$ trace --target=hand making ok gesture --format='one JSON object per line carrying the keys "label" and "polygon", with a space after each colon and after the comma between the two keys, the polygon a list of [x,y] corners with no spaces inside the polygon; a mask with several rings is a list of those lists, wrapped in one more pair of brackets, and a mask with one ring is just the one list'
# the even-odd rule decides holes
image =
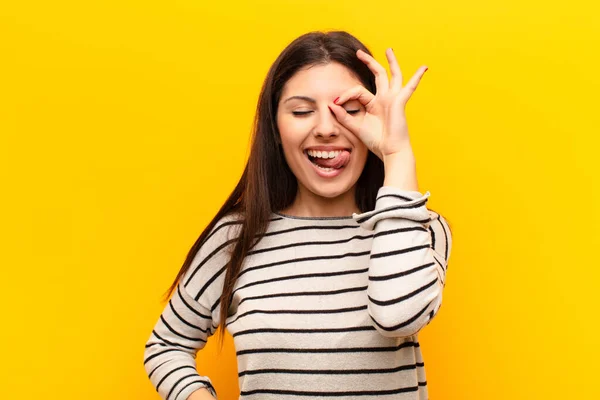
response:
{"label": "hand making ok gesture", "polygon": [[[371,56],[359,49],[356,56],[375,74],[376,88],[376,95],[373,94],[362,85],[358,85],[346,91],[329,106],[339,122],[353,133],[374,153],[382,160],[387,156],[395,154],[410,146],[410,142],[406,120],[405,107],[412,94],[415,90],[427,68],[423,65],[403,88],[402,83],[403,79],[401,71],[392,49],[388,48],[386,54],[391,72],[391,82],[388,82],[387,70]],[[357,100],[366,108],[366,114],[354,116],[349,114],[339,105],[353,99]]]}

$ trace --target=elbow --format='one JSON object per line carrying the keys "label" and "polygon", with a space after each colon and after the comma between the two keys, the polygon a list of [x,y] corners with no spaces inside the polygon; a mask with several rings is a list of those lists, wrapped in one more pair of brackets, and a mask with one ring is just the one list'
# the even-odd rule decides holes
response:
{"label": "elbow", "polygon": [[441,302],[441,293],[432,293],[421,301],[416,301],[408,304],[400,310],[396,307],[383,306],[377,305],[371,302],[368,305],[368,313],[373,325],[380,334],[386,337],[398,337],[402,338],[412,336],[416,334],[429,323],[435,314],[434,310],[438,309]]}
{"label": "elbow", "polygon": [[160,345],[156,344],[153,345],[149,343],[147,343],[144,349],[143,354],[143,365],[147,376],[150,378],[153,370],[156,366],[156,361],[160,354]]}
{"label": "elbow", "polygon": [[372,323],[375,328],[382,336],[389,337],[398,337],[400,338],[409,337],[419,332],[424,325],[421,318],[417,318],[416,320],[408,319],[399,319],[398,316],[393,316],[396,318],[391,318],[384,310],[380,310],[379,307],[373,308],[369,307],[369,313]]}
{"label": "elbow", "polygon": [[148,377],[152,380],[155,373],[156,375],[156,370],[177,358],[186,358],[186,354],[178,348],[172,345],[171,343],[159,340],[155,337],[153,333],[145,344],[145,347],[143,351],[143,366]]}

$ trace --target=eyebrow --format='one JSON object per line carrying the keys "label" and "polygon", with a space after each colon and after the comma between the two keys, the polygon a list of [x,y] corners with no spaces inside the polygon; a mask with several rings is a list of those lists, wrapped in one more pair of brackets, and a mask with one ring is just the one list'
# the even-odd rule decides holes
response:
{"label": "eyebrow", "polygon": [[312,103],[316,103],[316,100],[310,97],[304,96],[294,96],[287,98],[284,102],[284,103],[294,99],[304,100]]}

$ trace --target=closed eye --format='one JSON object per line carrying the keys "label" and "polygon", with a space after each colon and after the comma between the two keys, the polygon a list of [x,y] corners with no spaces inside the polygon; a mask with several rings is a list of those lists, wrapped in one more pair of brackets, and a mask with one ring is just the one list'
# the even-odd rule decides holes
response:
{"label": "closed eye", "polygon": [[[301,116],[306,115],[313,112],[314,111],[293,111],[292,114],[296,116]],[[349,114],[353,115],[358,113],[362,110],[359,109],[357,110],[346,110],[348,114]]]}

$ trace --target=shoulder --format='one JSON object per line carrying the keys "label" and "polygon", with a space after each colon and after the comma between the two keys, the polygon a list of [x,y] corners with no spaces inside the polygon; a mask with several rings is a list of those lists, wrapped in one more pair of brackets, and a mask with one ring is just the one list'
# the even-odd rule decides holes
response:
{"label": "shoulder", "polygon": [[201,241],[195,244],[196,253],[192,262],[192,266],[205,264],[212,257],[226,255],[227,251],[232,249],[235,242],[238,236],[243,220],[240,214],[236,213],[230,213],[218,219],[211,228],[207,227],[201,236],[203,236]]}
{"label": "shoulder", "polygon": [[184,275],[182,280],[186,289],[192,293],[203,293],[202,288],[210,282],[214,281],[227,263],[230,257],[230,253],[234,246],[242,220],[239,214],[230,213],[218,219],[212,228],[206,228],[209,232],[203,232],[203,239],[195,244],[188,257],[192,257],[189,267]]}
{"label": "shoulder", "polygon": [[209,246],[209,247],[221,244],[237,238],[243,221],[243,215],[238,212],[231,212],[218,219],[203,241],[202,246]]}

